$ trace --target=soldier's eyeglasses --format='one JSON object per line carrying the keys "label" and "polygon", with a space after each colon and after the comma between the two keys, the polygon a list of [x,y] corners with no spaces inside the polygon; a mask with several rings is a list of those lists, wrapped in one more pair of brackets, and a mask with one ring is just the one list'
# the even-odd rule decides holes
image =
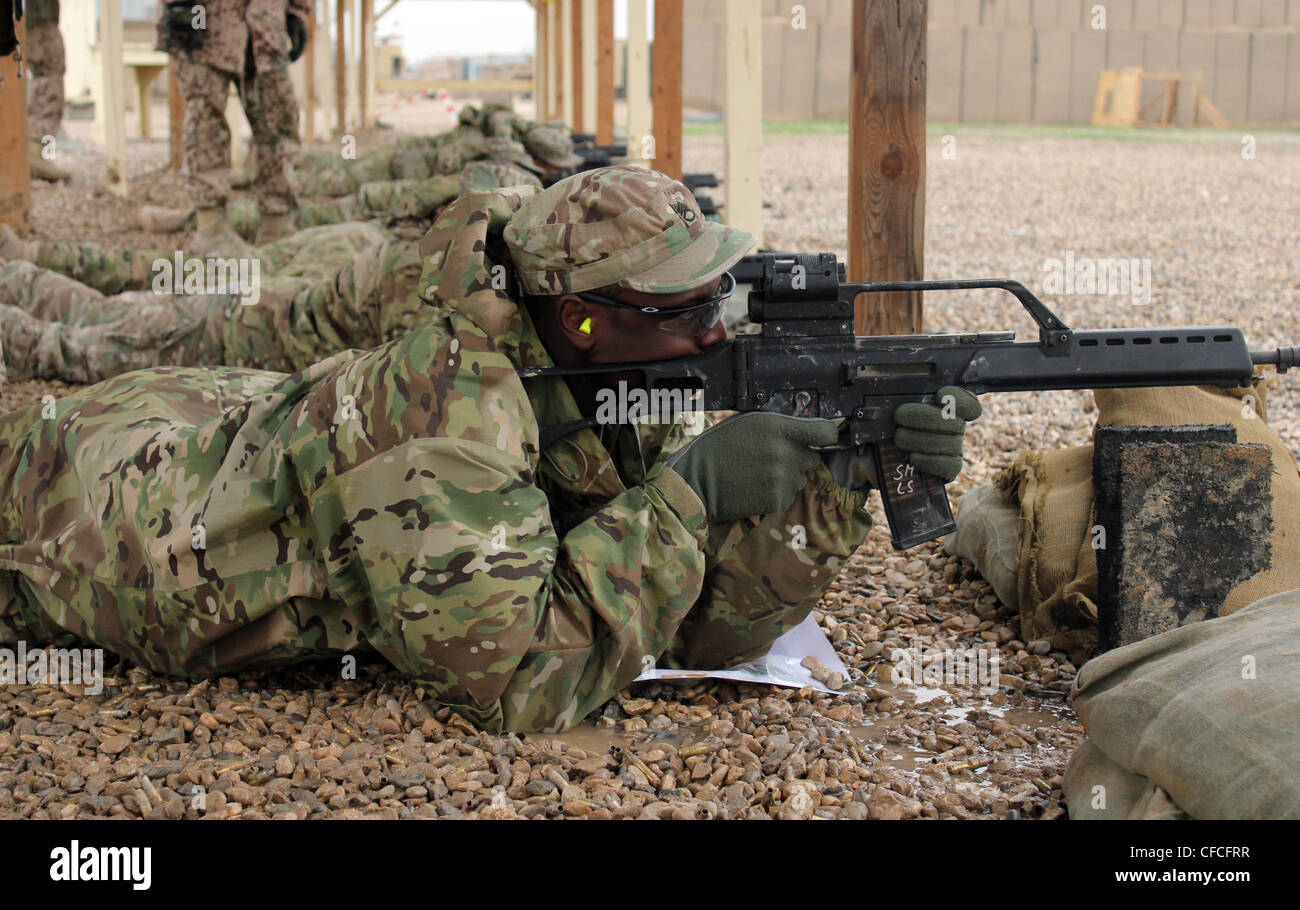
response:
{"label": "soldier's eyeglasses", "polygon": [[574,295],[586,300],[603,305],[633,310],[661,317],[658,330],[694,337],[702,335],[717,324],[725,311],[728,300],[734,292],[737,281],[729,271],[722,275],[719,291],[716,295],[689,306],[666,308],[634,304],[587,292],[579,292]]}

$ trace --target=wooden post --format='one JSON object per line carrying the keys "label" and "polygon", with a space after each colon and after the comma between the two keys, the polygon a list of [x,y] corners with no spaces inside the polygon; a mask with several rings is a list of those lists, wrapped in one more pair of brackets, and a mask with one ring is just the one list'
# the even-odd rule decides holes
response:
{"label": "wooden post", "polygon": [[374,21],[373,0],[361,0],[360,22],[359,77],[359,94],[360,126],[364,127],[370,125],[374,110],[374,75],[373,71],[375,55],[372,46],[374,42]]}
{"label": "wooden post", "polygon": [[615,94],[614,54],[615,50],[613,0],[596,0],[595,44],[597,51],[597,73],[596,128],[597,144],[608,145],[615,142],[614,120]]}
{"label": "wooden post", "polygon": [[573,126],[575,113],[573,99],[574,76],[573,55],[573,0],[560,0],[560,27],[559,31],[560,73],[557,101],[559,114],[566,125]]}
{"label": "wooden post", "polygon": [[560,55],[559,26],[559,8],[556,0],[546,0],[547,27],[547,122],[553,121],[560,115],[560,80],[561,72],[559,59]]}
{"label": "wooden post", "polygon": [[[926,8],[924,0],[853,0],[848,222],[848,277],[854,281],[918,280],[923,277],[925,177]],[[857,334],[908,334],[922,331],[922,294],[901,292],[860,296],[854,324]]]}
{"label": "wooden post", "polygon": [[647,6],[646,0],[628,0],[627,79],[626,87],[628,163],[634,166],[653,168],[655,155],[654,140],[651,130],[651,111],[649,87],[649,60]]}
{"label": "wooden post", "polygon": [[599,74],[597,64],[599,49],[597,45],[597,19],[596,0],[582,0],[582,51],[578,59],[582,73],[582,89],[578,96],[582,112],[583,132],[595,133],[597,129],[597,103]]}
{"label": "wooden post", "polygon": [[571,125],[575,132],[588,132],[585,120],[584,90],[585,64],[583,19],[584,19],[584,0],[566,0],[571,4],[572,14],[572,79],[573,113]]}
{"label": "wooden post", "polygon": [[335,0],[336,10],[337,39],[335,61],[336,131],[340,134],[345,133],[347,128],[346,114],[347,100],[347,80],[346,39],[347,33],[345,11],[348,0]]}
{"label": "wooden post", "polygon": [[725,0],[725,82],[724,95],[725,149],[725,214],[727,223],[754,234],[759,248],[763,245],[762,130],[762,20],[760,7],[749,0]]}
{"label": "wooden post", "polygon": [[100,42],[103,71],[103,93],[95,102],[104,104],[105,141],[107,157],[106,172],[106,183],[109,191],[124,198],[128,193],[125,159],[125,122],[123,44],[123,20],[121,10],[121,0],[102,0],[100,7]]}
{"label": "wooden post", "polygon": [[[0,58],[0,123],[6,124],[6,128],[0,131],[0,223],[6,224],[19,233],[26,233],[30,228],[31,199],[27,123],[27,80],[21,70],[23,65],[15,61],[13,53]],[[17,23],[17,35],[21,46],[26,47],[25,18]]]}
{"label": "wooden post", "polygon": [[534,119],[539,122],[543,122],[547,119],[546,104],[546,5],[545,0],[534,0],[535,20],[535,40],[533,85]]}
{"label": "wooden post", "polygon": [[169,151],[169,166],[172,171],[179,172],[183,169],[184,100],[179,87],[175,58],[169,60],[168,73]]}
{"label": "wooden post", "polygon": [[654,135],[656,156],[654,169],[679,180],[682,173],[682,74],[683,0],[656,0],[654,14],[655,18],[653,108]]}
{"label": "wooden post", "polygon": [[316,17],[314,13],[307,17],[305,24],[307,36],[307,46],[304,52],[304,128],[303,133],[305,142],[313,142],[316,137],[316,111],[318,99],[316,84],[316,60],[315,47]]}

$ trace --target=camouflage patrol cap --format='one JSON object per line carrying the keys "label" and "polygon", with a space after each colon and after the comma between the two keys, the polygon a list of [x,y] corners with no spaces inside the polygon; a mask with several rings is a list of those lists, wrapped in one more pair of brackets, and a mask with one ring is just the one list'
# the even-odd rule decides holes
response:
{"label": "camouflage patrol cap", "polygon": [[560,169],[576,167],[584,163],[584,158],[574,153],[572,139],[563,127],[547,124],[535,124],[524,133],[522,142],[531,155],[538,160],[549,166]]}
{"label": "camouflage patrol cap", "polygon": [[695,289],[725,272],[754,245],[754,237],[745,231],[706,221],[687,186],[660,173],[627,166],[614,166],[577,173],[554,184],[523,204],[503,230],[521,286],[526,293],[544,295],[588,291],[614,285],[648,293],[673,294]]}
{"label": "camouflage patrol cap", "polygon": [[512,139],[494,136],[483,140],[489,158],[494,161],[510,163],[539,174],[543,172],[522,144]]}

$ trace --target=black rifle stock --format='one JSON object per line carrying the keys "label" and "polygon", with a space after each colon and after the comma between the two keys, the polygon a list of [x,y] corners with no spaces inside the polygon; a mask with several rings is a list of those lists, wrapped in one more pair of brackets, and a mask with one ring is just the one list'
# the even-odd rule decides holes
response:
{"label": "black rifle stock", "polygon": [[[521,376],[566,375],[641,372],[651,401],[672,400],[663,392],[694,393],[702,410],[767,411],[796,416],[847,420],[844,445],[873,456],[879,488],[896,549],[906,549],[956,529],[942,480],[916,471],[894,443],[894,411],[908,401],[936,404],[937,393],[945,386],[959,386],[973,393],[1194,385],[1249,386],[1256,364],[1274,364],[1280,373],[1300,363],[1300,347],[1250,351],[1240,329],[1230,326],[1071,330],[1019,281],[1004,279],[855,283],[841,282],[834,254],[764,255],[760,282],[748,300],[750,321],[762,326],[761,334],[739,335],[700,354],[675,360],[629,364],[521,369]],[[1016,341],[1013,332],[856,336],[853,329],[855,300],[860,294],[896,291],[948,291],[987,288],[1006,290],[1018,299],[1038,326],[1038,341]],[[595,424],[590,419],[543,430],[543,447],[577,429]]]}

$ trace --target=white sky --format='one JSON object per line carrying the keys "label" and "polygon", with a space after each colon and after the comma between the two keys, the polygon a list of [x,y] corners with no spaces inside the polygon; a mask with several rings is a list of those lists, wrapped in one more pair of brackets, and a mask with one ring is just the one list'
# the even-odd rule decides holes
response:
{"label": "white sky", "polygon": [[[393,34],[402,36],[404,58],[413,63],[432,57],[481,55],[491,53],[532,53],[535,37],[534,11],[526,0],[400,0],[397,6],[377,23],[378,36]],[[627,38],[626,3],[614,2],[616,39]],[[653,35],[653,0],[648,0],[648,27]],[[377,11],[385,6],[382,1],[376,4]]]}

